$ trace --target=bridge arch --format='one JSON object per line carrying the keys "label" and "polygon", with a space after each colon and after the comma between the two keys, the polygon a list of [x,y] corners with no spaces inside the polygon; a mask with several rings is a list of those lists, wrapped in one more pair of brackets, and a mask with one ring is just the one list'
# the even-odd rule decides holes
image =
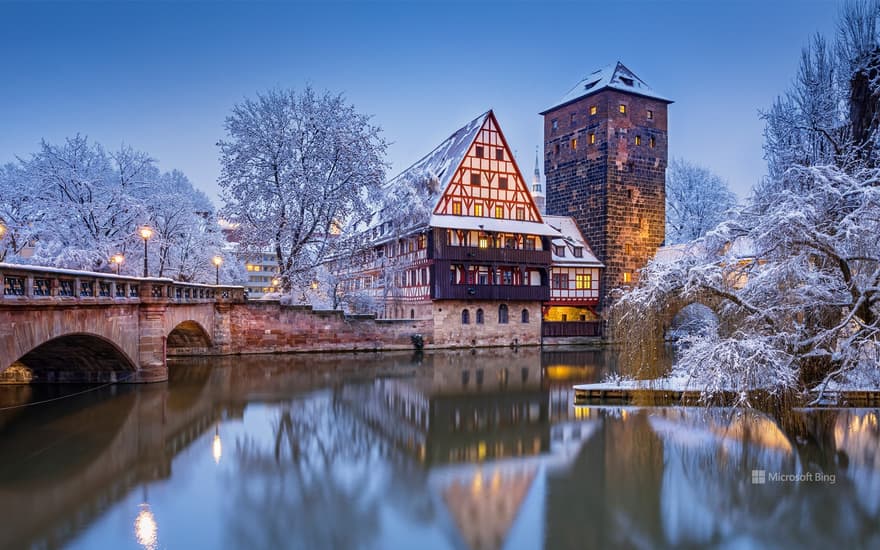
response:
{"label": "bridge arch", "polygon": [[188,349],[197,348],[206,348],[212,346],[212,339],[208,330],[200,323],[194,320],[189,319],[180,322],[169,331],[166,337],[166,344],[168,348],[184,348]]}
{"label": "bridge arch", "polygon": [[0,365],[0,380],[9,383],[37,383],[41,382],[74,383],[122,382],[134,377],[137,369],[136,362],[128,353],[107,337],[93,333],[75,332],[49,338],[32,347],[10,364]]}

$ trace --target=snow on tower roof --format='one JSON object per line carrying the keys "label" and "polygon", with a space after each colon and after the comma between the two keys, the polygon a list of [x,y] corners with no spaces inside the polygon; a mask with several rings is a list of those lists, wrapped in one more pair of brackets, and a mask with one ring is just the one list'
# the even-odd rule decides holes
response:
{"label": "snow on tower roof", "polygon": [[575,85],[566,95],[552,106],[541,113],[542,115],[552,110],[605,89],[612,89],[655,99],[669,103],[673,101],[656,92],[641,79],[619,61],[614,65],[609,65],[592,72]]}

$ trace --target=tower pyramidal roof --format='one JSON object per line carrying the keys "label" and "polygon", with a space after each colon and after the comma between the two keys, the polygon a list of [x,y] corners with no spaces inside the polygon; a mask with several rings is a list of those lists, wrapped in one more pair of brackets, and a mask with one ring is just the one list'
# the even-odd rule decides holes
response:
{"label": "tower pyramidal roof", "polygon": [[552,106],[541,113],[542,115],[552,110],[605,89],[610,89],[630,93],[670,103],[673,101],[653,90],[650,86],[619,61],[615,64],[606,66],[590,73],[580,81],[562,98]]}

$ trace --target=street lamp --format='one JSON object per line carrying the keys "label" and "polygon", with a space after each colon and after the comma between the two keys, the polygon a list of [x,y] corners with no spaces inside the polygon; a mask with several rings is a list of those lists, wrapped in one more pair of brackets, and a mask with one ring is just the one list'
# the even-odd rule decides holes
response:
{"label": "street lamp", "polygon": [[144,242],[144,266],[143,277],[146,278],[148,277],[148,253],[147,242],[151,237],[153,233],[152,228],[145,226],[139,229],[139,233]]}
{"label": "street lamp", "polygon": [[1,240],[4,236],[7,230],[6,226],[2,223],[0,223],[0,238]]}
{"label": "street lamp", "polygon": [[110,261],[116,265],[116,275],[118,276],[120,273],[120,267],[124,260],[124,255],[120,253],[116,253],[118,254],[113,255]]}
{"label": "street lamp", "polygon": [[213,264],[215,265],[216,275],[215,285],[219,285],[219,268],[223,261],[222,257],[218,255],[215,255],[212,260]]}

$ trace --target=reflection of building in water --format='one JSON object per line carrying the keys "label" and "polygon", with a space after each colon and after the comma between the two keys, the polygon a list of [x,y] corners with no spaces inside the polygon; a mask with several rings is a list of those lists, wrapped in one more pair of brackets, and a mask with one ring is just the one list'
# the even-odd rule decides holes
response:
{"label": "reflection of building in water", "polygon": [[543,379],[540,350],[527,349],[515,353],[508,350],[488,350],[436,353],[428,356],[415,377],[378,379],[360,386],[349,386],[343,389],[343,400],[378,431],[429,467],[429,486],[468,549],[496,549],[502,547],[539,473],[546,469],[563,467],[577,456],[583,443],[594,431],[595,423],[572,421],[551,422],[548,396]]}

